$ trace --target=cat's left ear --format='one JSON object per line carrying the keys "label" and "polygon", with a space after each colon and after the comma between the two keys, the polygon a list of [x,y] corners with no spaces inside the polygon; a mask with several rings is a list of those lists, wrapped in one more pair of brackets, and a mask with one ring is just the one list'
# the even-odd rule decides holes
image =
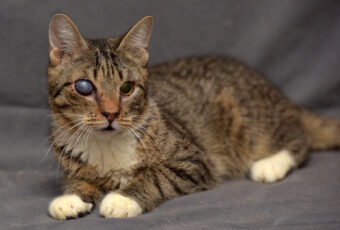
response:
{"label": "cat's left ear", "polygon": [[146,16],[135,24],[126,34],[123,38],[118,47],[117,50],[118,53],[123,53],[138,63],[139,65],[144,66],[147,64],[149,56],[147,48],[148,48],[148,44],[150,39],[153,25],[153,16]]}

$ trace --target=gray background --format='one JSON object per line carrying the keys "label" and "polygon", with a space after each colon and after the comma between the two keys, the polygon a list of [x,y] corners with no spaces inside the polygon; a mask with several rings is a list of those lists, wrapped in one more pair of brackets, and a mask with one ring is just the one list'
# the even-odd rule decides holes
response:
{"label": "gray background", "polygon": [[22,0],[0,0],[0,229],[7,229],[213,229],[340,229],[340,156],[338,152],[332,151],[312,155],[305,167],[291,174],[281,182],[269,185],[260,185],[247,180],[229,181],[213,190],[179,198],[165,203],[150,213],[131,219],[105,219],[100,217],[97,210],[85,218],[64,222],[55,221],[48,216],[47,207],[50,200],[60,193],[56,161],[51,152],[44,158],[48,149],[48,134],[49,116],[46,85],[46,70],[48,59],[48,22],[53,13],[63,12],[72,18],[84,36],[91,38],[116,36],[124,32],[144,15],[152,14],[156,19],[150,47],[151,64],[191,55],[206,54],[217,54],[233,56],[262,72],[293,100],[317,112],[334,117],[340,117],[340,2],[324,0],[247,1],[239,0],[232,1],[176,0],[166,1],[154,0],[114,1],[92,0],[80,1]]}

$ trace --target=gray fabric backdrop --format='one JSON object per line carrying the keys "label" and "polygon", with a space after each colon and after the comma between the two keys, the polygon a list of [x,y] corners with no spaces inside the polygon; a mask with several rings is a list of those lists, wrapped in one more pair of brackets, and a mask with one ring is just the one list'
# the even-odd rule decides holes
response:
{"label": "gray fabric backdrop", "polygon": [[47,207],[50,200],[60,193],[56,161],[51,153],[44,157],[48,149],[47,135],[49,122],[46,83],[46,68],[48,60],[48,25],[50,17],[57,12],[64,12],[73,19],[85,37],[93,38],[117,35],[124,32],[139,19],[148,14],[155,16],[155,25],[150,48],[152,64],[195,54],[217,54],[233,56],[262,72],[293,100],[323,114],[340,118],[340,2],[324,0],[275,0],[234,1],[174,0],[170,1],[150,0],[146,1],[134,0],[122,1],[96,0],[73,1],[65,0],[56,1],[48,0],[0,0],[0,229],[227,229],[340,229],[340,154],[336,151],[313,154],[305,167],[294,172],[281,182],[269,185],[260,185],[247,180],[229,181],[213,190],[179,198],[165,203],[150,213],[131,219],[105,219],[100,217],[97,210],[85,218],[64,222],[55,221],[48,216]]}

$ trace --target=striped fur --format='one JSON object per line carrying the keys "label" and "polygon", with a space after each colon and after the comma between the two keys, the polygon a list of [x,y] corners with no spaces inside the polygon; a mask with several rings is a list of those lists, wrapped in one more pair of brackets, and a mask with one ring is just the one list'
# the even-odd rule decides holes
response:
{"label": "striped fur", "polygon": [[[323,134],[340,136],[339,122],[324,119],[311,114],[288,100],[260,74],[233,59],[224,57],[192,57],[150,67],[146,66],[148,57],[147,46],[151,33],[152,17],[146,17],[136,24],[128,33],[118,38],[87,40],[82,37],[71,20],[63,15],[56,15],[50,22],[50,64],[48,70],[49,99],[53,118],[51,137],[52,148],[65,174],[64,193],[77,195],[68,197],[79,197],[86,203],[98,204],[101,197],[109,194],[104,200],[108,202],[121,199],[121,206],[129,198],[134,206],[139,205],[143,211],[149,211],[165,201],[180,196],[213,188],[222,178],[241,178],[247,176],[254,164],[257,172],[262,172],[257,165],[265,165],[267,174],[272,178],[266,181],[265,174],[258,176],[252,174],[253,178],[261,178],[261,182],[272,182],[282,178],[290,169],[303,163],[307,156],[307,150],[317,146],[324,148],[338,146],[339,139],[320,138],[316,129],[322,129],[322,123],[327,124]],[[75,91],[74,82],[80,79],[91,80],[95,88],[93,95],[84,97]],[[283,166],[277,179],[266,161],[275,166],[277,157],[269,157],[281,151],[285,153],[284,158],[289,164]],[[117,116],[112,125],[115,130],[107,131],[101,130],[108,125],[102,111],[118,107]],[[110,204],[104,204],[100,213],[107,217],[128,217],[128,213],[115,214]],[[134,92],[129,96],[122,95],[118,89],[126,80],[134,83]],[[68,32],[65,40],[64,30]]]}

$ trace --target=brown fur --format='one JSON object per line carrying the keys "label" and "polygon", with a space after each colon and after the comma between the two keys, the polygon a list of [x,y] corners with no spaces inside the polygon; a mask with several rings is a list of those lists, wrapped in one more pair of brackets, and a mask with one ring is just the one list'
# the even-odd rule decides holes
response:
{"label": "brown fur", "polygon": [[[225,57],[192,57],[146,68],[148,54],[145,47],[133,47],[135,29],[142,25],[145,21],[133,27],[124,37],[96,40],[84,40],[74,28],[77,45],[70,51],[51,47],[48,74],[49,99],[53,116],[51,141],[56,156],[65,173],[65,193],[76,193],[86,202],[96,203],[102,195],[112,191],[116,191],[137,201],[145,211],[149,211],[164,201],[183,195],[212,188],[223,178],[238,178],[247,176],[251,163],[269,156],[283,149],[291,151],[297,163],[301,164],[307,158],[307,150],[334,147],[340,144],[339,134],[340,126],[339,121],[321,118],[306,111],[288,100],[270,83],[260,74],[233,59]],[[100,132],[98,126],[105,123],[105,118],[100,114],[104,111],[120,112],[116,120],[124,130],[131,127],[138,136],[136,150],[138,163],[131,168],[110,171],[109,175],[101,175],[99,169],[84,162],[80,157],[71,157],[73,149],[67,150],[72,133],[83,138],[89,131]],[[78,79],[89,79],[97,89],[95,95],[88,97],[81,96],[75,91],[74,82]],[[132,97],[119,96],[119,88],[126,80],[135,82],[136,91]],[[91,127],[86,131],[74,126],[78,117],[86,127]],[[75,26],[68,18],[59,15],[70,27]],[[65,140],[57,140],[62,135],[66,136]],[[129,179],[122,184],[122,177]]]}

